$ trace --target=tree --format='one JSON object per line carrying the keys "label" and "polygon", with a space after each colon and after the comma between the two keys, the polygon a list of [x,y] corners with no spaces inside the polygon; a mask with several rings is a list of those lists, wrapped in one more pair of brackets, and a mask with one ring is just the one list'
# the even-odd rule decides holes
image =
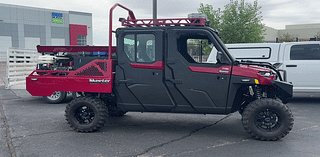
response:
{"label": "tree", "polygon": [[288,33],[284,34],[283,35],[279,37],[279,41],[280,43],[285,42],[292,42],[296,41],[297,36],[295,35],[291,35]]}
{"label": "tree", "polygon": [[259,1],[255,0],[253,4],[249,3],[245,3],[245,0],[230,0],[229,4],[225,5],[225,10],[221,11],[221,9],[214,10],[212,6],[207,4],[200,4],[199,12],[207,15],[212,24],[211,28],[218,30],[221,36],[224,43],[259,43],[263,42],[264,38],[262,35],[265,30],[264,25],[260,22],[262,21],[261,10],[260,12],[261,7],[258,6],[258,2]]}
{"label": "tree", "polygon": [[222,13],[219,7],[217,10],[214,10],[212,6],[212,5],[200,3],[200,9],[199,7],[198,12],[203,13],[201,14],[206,14],[208,19],[211,23],[211,26],[212,28],[217,30],[220,31],[221,17],[221,13]]}

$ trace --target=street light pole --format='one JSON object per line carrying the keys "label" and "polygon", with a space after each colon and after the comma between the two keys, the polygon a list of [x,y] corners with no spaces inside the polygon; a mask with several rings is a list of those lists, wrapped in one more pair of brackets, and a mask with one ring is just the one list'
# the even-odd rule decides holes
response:
{"label": "street light pole", "polygon": [[157,19],[157,0],[153,0],[153,19]]}

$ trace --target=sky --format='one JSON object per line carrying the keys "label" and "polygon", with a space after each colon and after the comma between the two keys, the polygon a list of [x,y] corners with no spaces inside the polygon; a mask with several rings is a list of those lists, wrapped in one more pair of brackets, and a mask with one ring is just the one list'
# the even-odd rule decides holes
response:
{"label": "sky", "polygon": [[[132,10],[134,13],[137,19],[149,19],[153,17],[152,4],[154,0],[74,0],[54,0],[50,1],[46,0],[1,0],[0,3],[18,5],[40,8],[53,9],[67,11],[76,11],[92,13],[93,33],[93,45],[108,45],[108,32],[109,10],[114,4],[119,3]],[[263,19],[262,23],[263,23],[267,26],[277,29],[284,29],[286,25],[320,23],[320,0],[258,0],[258,4],[261,8]],[[158,18],[186,18],[189,13],[196,13],[201,3],[212,5],[214,9],[220,8],[224,11],[224,6],[230,2],[229,0],[157,0],[157,8]],[[113,21],[114,30],[121,25],[118,21],[119,17],[127,18],[127,12],[120,9],[115,9],[113,16],[114,22]],[[246,0],[244,1],[253,4],[254,0]]]}

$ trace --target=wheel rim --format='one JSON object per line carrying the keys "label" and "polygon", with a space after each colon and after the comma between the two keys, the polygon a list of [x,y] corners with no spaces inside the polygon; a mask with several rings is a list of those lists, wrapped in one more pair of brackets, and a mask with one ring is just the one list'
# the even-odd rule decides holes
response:
{"label": "wheel rim", "polygon": [[81,124],[90,124],[94,119],[95,115],[93,110],[89,107],[85,105],[78,107],[74,112],[74,116],[78,123]]}
{"label": "wheel rim", "polygon": [[254,121],[256,126],[261,130],[271,132],[278,129],[281,125],[281,119],[278,114],[278,113],[272,110],[268,109],[267,109],[258,113],[255,117]]}
{"label": "wheel rim", "polygon": [[79,94],[77,91],[75,94],[77,98],[82,96],[82,94]]}
{"label": "wheel rim", "polygon": [[60,98],[61,96],[61,92],[59,91],[54,92],[51,96],[46,97],[51,100],[56,100]]}

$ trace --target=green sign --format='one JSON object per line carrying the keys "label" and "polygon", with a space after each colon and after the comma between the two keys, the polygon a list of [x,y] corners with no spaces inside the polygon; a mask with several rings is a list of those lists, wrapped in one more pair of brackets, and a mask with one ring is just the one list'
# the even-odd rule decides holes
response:
{"label": "green sign", "polygon": [[52,23],[63,23],[63,14],[61,13],[56,13],[52,12]]}
{"label": "green sign", "polygon": [[52,19],[52,23],[63,23],[63,19]]}

